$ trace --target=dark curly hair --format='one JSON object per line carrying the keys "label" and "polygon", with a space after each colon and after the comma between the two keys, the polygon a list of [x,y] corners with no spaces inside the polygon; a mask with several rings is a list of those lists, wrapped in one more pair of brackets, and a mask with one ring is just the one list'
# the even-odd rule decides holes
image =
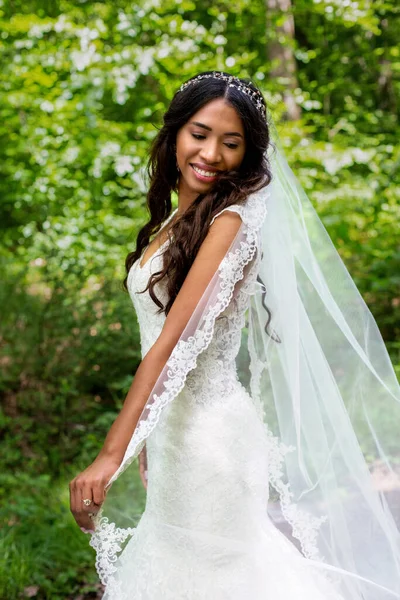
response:
{"label": "dark curly hair", "polygon": [[[266,119],[249,96],[238,89],[236,85],[230,86],[226,80],[213,77],[208,77],[194,82],[182,90],[176,92],[163,118],[163,125],[152,143],[147,167],[150,183],[147,199],[147,204],[150,214],[150,220],[141,229],[137,238],[136,249],[127,256],[125,263],[127,274],[135,261],[139,259],[150,240],[158,231],[171,212],[171,192],[176,191],[179,177],[176,163],[175,146],[178,132],[194,114],[210,101],[223,97],[237,112],[243,123],[246,145],[245,155],[239,168],[221,174],[207,193],[199,194],[192,204],[184,211],[171,227],[169,234],[175,243],[167,245],[163,255],[163,266],[162,270],[152,274],[146,288],[155,304],[167,315],[207,234],[211,220],[219,211],[231,205],[243,203],[250,194],[269,184],[271,180],[271,171],[265,154],[270,142],[270,134]],[[166,288],[168,300],[165,306],[157,297],[154,290],[156,284],[166,277]],[[250,80],[240,79],[241,83],[259,94],[265,106],[265,102],[260,91]],[[127,275],[123,282],[127,289]],[[213,72],[204,72],[199,75],[211,74]]]}

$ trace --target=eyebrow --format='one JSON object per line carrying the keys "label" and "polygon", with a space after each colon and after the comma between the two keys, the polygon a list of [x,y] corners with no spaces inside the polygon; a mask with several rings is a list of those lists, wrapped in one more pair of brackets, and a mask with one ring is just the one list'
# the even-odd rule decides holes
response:
{"label": "eyebrow", "polygon": [[[199,122],[192,121],[191,124],[194,125],[195,125],[208,131],[212,131],[212,129],[208,126]],[[225,132],[224,136],[225,135],[235,136],[238,137],[243,138],[243,136],[238,132]]]}

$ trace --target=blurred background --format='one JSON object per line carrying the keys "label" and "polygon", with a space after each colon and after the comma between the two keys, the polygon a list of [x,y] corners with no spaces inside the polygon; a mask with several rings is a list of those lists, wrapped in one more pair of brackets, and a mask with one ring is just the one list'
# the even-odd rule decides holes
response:
{"label": "blurred background", "polygon": [[[396,0],[280,0],[172,1],[0,0],[0,277],[1,327],[0,331],[1,443],[0,486],[0,598],[8,600],[30,597],[55,600],[96,598],[101,594],[94,567],[94,552],[68,512],[68,481],[93,460],[125,397],[140,358],[138,328],[130,299],[122,287],[125,255],[133,249],[138,228],[146,222],[144,168],[150,142],[156,133],[169,100],[181,82],[203,70],[226,70],[234,75],[251,77],[261,88],[273,114],[291,166],[305,188],[378,323],[396,369],[400,374],[400,146],[399,104],[400,90],[400,7]],[[138,477],[135,503],[142,508],[146,497]]]}

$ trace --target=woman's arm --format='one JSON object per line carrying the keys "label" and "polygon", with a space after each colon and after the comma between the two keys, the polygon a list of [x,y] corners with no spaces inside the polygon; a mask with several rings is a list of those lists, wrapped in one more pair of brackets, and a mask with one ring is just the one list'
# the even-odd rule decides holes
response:
{"label": "woman's arm", "polygon": [[[92,465],[70,483],[71,509],[77,522],[81,527],[89,529],[91,524],[88,513],[97,511],[105,496],[105,486],[122,461],[126,449],[151,392],[165,365],[203,294],[236,236],[242,223],[240,216],[236,213],[226,211],[215,219],[171,308],[159,337],[140,363],[121,410],[107,435],[102,449]],[[83,504],[84,498],[93,501],[88,507]]]}

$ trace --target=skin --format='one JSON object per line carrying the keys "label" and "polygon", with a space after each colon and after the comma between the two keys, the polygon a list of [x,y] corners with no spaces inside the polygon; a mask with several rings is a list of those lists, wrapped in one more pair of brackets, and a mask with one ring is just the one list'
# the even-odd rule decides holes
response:
{"label": "skin", "polygon": [[[120,465],[129,442],[152,389],[203,293],[241,226],[240,216],[228,211],[215,220],[208,233],[177,297],[165,321],[161,334],[139,365],[121,411],[110,429],[100,453],[91,465],[70,482],[70,505],[75,520],[84,532],[92,531],[93,525],[90,515],[98,511],[105,498],[107,483]],[[243,160],[246,149],[243,124],[235,109],[221,98],[209,102],[193,116],[178,132],[176,142],[176,153],[180,174],[178,186],[178,215],[183,213],[200,193],[206,192],[212,185],[211,181],[203,181],[196,176],[191,165],[195,164],[206,170],[227,171],[238,168]],[[142,258],[142,264],[146,263],[168,236],[165,227],[150,244]],[[145,448],[139,456],[139,471],[143,486],[147,488],[147,459]],[[83,504],[83,499],[88,499],[92,502],[88,507]]]}
{"label": "skin", "polygon": [[245,152],[245,144],[243,124],[235,109],[223,99],[219,98],[210,102],[192,116],[186,124],[179,130],[176,141],[178,165],[180,169],[180,177],[178,189],[178,213],[184,212],[200,193],[206,192],[211,187],[208,182],[199,181],[194,172],[191,164],[203,165],[207,168],[216,169],[220,171],[227,171],[235,169],[241,165]]}
{"label": "skin", "polygon": [[[216,169],[220,171],[226,171],[233,170],[239,167],[244,157],[246,148],[243,124],[235,109],[222,98],[211,101],[193,115],[189,120],[178,132],[176,142],[176,157],[180,172],[178,187],[178,208],[176,216],[180,215],[186,210],[199,194],[208,191],[213,182],[201,181],[196,177],[191,164],[201,165],[206,169]],[[161,231],[147,248],[141,261],[142,267],[166,240],[169,228],[175,220],[171,219],[168,227]]]}

